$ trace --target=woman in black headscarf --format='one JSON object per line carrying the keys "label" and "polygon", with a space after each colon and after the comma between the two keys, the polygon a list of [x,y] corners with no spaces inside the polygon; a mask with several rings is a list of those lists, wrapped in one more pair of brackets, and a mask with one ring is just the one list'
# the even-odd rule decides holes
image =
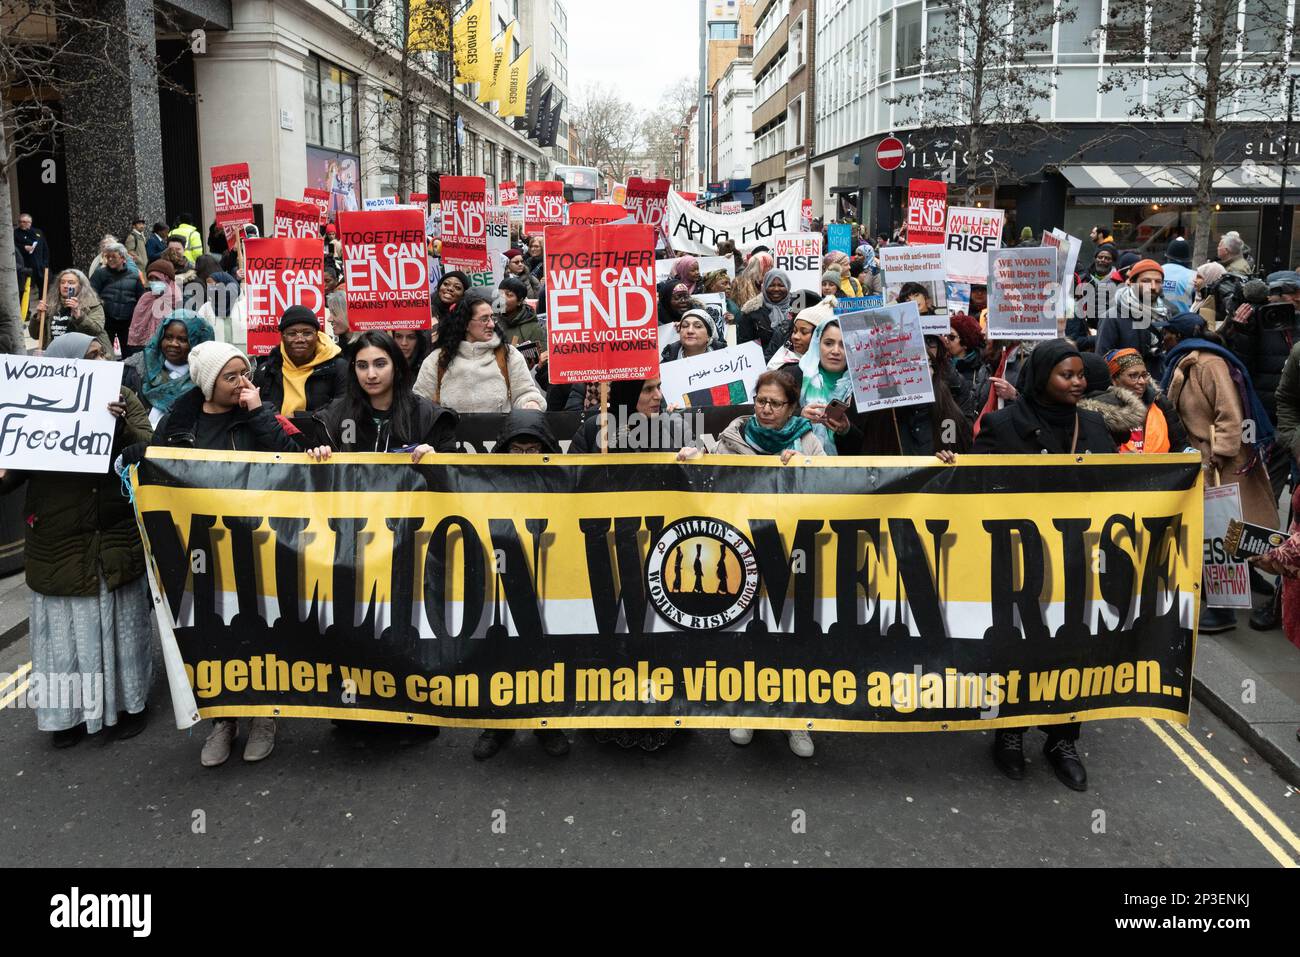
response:
{"label": "woman in black headscarf", "polygon": [[[611,452],[633,452],[678,451],[671,442],[659,441],[660,429],[652,427],[655,418],[662,412],[663,400],[659,376],[648,379],[610,382],[609,390],[607,446]],[[598,407],[590,411],[573,437],[569,453],[600,453],[600,416]],[[632,418],[637,415],[647,417],[643,420]]]}
{"label": "woman in black headscarf", "polygon": [[[1019,398],[1006,408],[986,415],[973,449],[974,453],[1001,454],[1038,453],[1067,454],[1116,452],[1116,447],[1100,414],[1076,407],[1089,388],[1084,361],[1077,349],[1065,339],[1044,342],[1035,347],[1022,367],[1018,384]],[[1058,778],[1074,791],[1087,790],[1086,771],[1076,749],[1080,723],[1045,726],[1047,740],[1044,751]],[[1015,781],[1024,778],[1023,728],[996,729],[992,756],[998,768]]]}

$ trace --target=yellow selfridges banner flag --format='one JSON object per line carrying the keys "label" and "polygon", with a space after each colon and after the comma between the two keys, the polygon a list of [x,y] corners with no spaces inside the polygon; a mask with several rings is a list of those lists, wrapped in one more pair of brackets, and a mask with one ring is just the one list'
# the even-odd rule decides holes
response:
{"label": "yellow selfridges banner flag", "polygon": [[491,42],[491,0],[472,0],[469,6],[455,23],[453,30],[453,54],[456,70],[455,83],[476,83],[491,82],[492,57]]}
{"label": "yellow selfridges banner flag", "polygon": [[443,0],[409,0],[407,30],[407,49],[411,51],[448,51],[449,45],[448,13]]}
{"label": "yellow selfridges banner flag", "polygon": [[501,36],[494,39],[491,71],[492,77],[490,81],[480,84],[477,99],[480,104],[498,101],[505,95],[506,89],[505,79],[508,71],[508,53],[512,45],[516,22],[511,22]]}
{"label": "yellow selfridges banner flag", "polygon": [[954,467],[930,459],[826,457],[773,465],[774,457],[707,456],[703,462],[677,463],[671,455],[440,455],[417,467],[403,455],[339,455],[322,465],[301,456],[151,449],[132,479],[179,724],[223,716],[323,717],[473,727],[772,728],[844,731],[962,731],[1142,716],[1187,722],[1202,555],[1202,490],[1198,456],[964,456]]}
{"label": "yellow selfridges banner flag", "polygon": [[497,88],[500,96],[498,111],[500,117],[525,116],[527,107],[527,91],[532,50],[529,46],[520,55],[509,67],[505,76],[501,81],[505,89]]}

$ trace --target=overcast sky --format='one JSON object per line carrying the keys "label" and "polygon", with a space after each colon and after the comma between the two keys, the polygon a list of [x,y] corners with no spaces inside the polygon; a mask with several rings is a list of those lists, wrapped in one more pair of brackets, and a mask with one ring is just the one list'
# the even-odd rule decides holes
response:
{"label": "overcast sky", "polygon": [[579,100],[587,83],[603,83],[613,88],[639,110],[652,110],[658,105],[662,91],[682,76],[697,77],[699,48],[698,7],[696,0],[652,0],[640,3],[605,0],[566,0],[569,28],[569,88],[572,99]]}

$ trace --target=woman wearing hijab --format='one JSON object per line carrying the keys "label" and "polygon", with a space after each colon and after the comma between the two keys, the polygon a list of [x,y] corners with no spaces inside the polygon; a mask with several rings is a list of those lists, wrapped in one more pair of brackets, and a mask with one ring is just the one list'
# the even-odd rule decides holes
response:
{"label": "woman wearing hijab", "polygon": [[1217,262],[1209,262],[1197,268],[1193,281],[1193,303],[1190,311],[1200,314],[1206,322],[1208,330],[1213,332],[1224,317],[1218,315],[1218,297],[1216,293],[1218,285],[1227,273],[1226,267]]}
{"label": "woman wearing hijab", "polygon": [[[983,454],[1049,454],[1114,453],[1115,446],[1100,415],[1077,407],[1087,388],[1084,361],[1075,346],[1063,338],[1039,343],[1029,355],[1020,373],[1018,399],[1006,408],[985,415],[972,452]],[[1059,780],[1075,791],[1087,790],[1087,775],[1076,748],[1080,727],[1079,723],[1046,726],[1047,740],[1044,751]],[[1015,781],[1023,778],[1025,771],[1023,748],[1024,729],[996,729],[992,756],[998,768]]]}
{"label": "woman wearing hijab", "polygon": [[701,291],[700,286],[701,277],[699,263],[695,257],[687,255],[675,259],[671,271],[671,278],[688,287],[688,291],[692,296]]}
{"label": "woman wearing hijab", "polygon": [[[1235,483],[1239,485],[1243,520],[1272,529],[1278,527],[1277,498],[1272,492],[1264,456],[1274,437],[1274,428],[1242,362],[1207,330],[1200,314],[1189,312],[1178,315],[1165,326],[1165,344],[1169,347],[1161,389],[1167,394],[1188,434],[1190,445],[1201,451],[1206,487]],[[1215,633],[1235,627],[1236,615],[1232,610],[1205,607],[1200,616],[1200,632]],[[1245,441],[1245,421],[1254,420],[1254,441]]]}
{"label": "woman wearing hijab", "polygon": [[180,396],[194,387],[187,361],[191,350],[200,343],[214,341],[213,329],[199,314],[183,309],[176,309],[162,322],[142,351],[125,359],[124,383],[139,390],[139,398],[147,410],[150,426],[155,427]]}
{"label": "woman wearing hijab", "polygon": [[852,298],[861,297],[866,294],[861,284],[852,277],[850,256],[838,250],[827,254],[823,258],[823,270],[836,270],[840,274],[839,291],[834,295]]}
{"label": "woman wearing hijab", "polygon": [[713,317],[706,309],[695,307],[687,310],[677,325],[679,337],[678,341],[665,345],[661,355],[661,362],[669,362],[684,358],[691,358],[713,351],[725,348],[725,344],[717,340]]}
{"label": "woman wearing hijab", "polygon": [[[656,376],[650,379],[611,382],[609,389],[607,446],[611,452],[635,452],[678,451],[677,447],[656,441],[638,444],[637,436],[650,432],[649,438],[657,439],[661,430],[653,428],[642,430],[636,428],[639,421],[632,416],[659,417],[663,410],[663,396],[660,377]],[[569,449],[570,454],[599,453],[601,423],[598,405],[588,411],[586,417],[573,437]]]}
{"label": "woman wearing hijab", "polygon": [[875,247],[870,244],[864,242],[857,247],[856,252],[863,260],[863,269],[858,273],[857,278],[862,287],[864,295],[873,295],[881,293],[881,283],[879,263]]}
{"label": "woman wearing hijab", "polygon": [[[195,270],[199,273],[198,281],[205,283],[204,300],[196,312],[212,326],[215,340],[230,343],[242,351],[247,349],[247,304],[240,285],[234,276],[228,272],[218,271],[207,273],[203,270]],[[204,256],[200,261],[211,257]]]}
{"label": "woman wearing hijab", "polygon": [[1141,355],[1134,349],[1113,350],[1103,358],[1094,357],[1104,364],[1107,374],[1105,385],[1094,395],[1092,388],[1079,407],[1101,414],[1119,452],[1154,454],[1166,452],[1180,452],[1188,448],[1188,438],[1172,402],[1154,385]]}
{"label": "woman wearing hijab", "polygon": [[800,403],[803,417],[813,424],[814,433],[829,455],[838,455],[837,438],[849,434],[851,427],[846,412],[839,415],[827,412],[828,404],[834,401],[844,403],[850,411],[853,407],[852,381],[848,373],[847,356],[839,323],[833,313],[833,299],[829,299],[801,313],[801,317],[818,317],[808,348],[798,364],[802,379]]}
{"label": "woman wearing hijab", "polygon": [[[63,749],[106,726],[116,727],[119,741],[136,735],[145,727],[147,697],[152,681],[151,610],[143,550],[131,502],[123,494],[119,477],[110,466],[103,473],[43,472],[36,475],[0,469],[0,492],[9,492],[26,482],[25,574],[30,593],[29,633],[33,674],[42,676],[51,687],[79,686],[84,690],[81,699],[49,701],[35,708],[37,729],[52,733],[52,746]],[[122,389],[119,398],[107,406],[116,423],[109,458],[112,463],[127,445],[149,441],[151,433],[144,409],[129,389]],[[98,339],[77,331],[57,337],[45,352],[47,358],[112,360]]]}
{"label": "woman wearing hijab", "polygon": [[751,300],[762,295],[762,281],[766,274],[774,265],[773,257],[767,252],[755,252],[750,257],[734,282],[734,299],[743,306]]}
{"label": "woman wearing hijab", "polygon": [[688,287],[683,283],[674,283],[670,280],[659,287],[659,301],[658,322],[661,326],[666,323],[679,323],[687,311],[693,308],[702,308],[702,304],[692,298]]}
{"label": "woman wearing hijab", "polygon": [[790,276],[785,271],[773,268],[764,275],[761,284],[761,294],[742,304],[742,317],[737,325],[737,344],[757,340],[763,348],[765,357],[770,358],[783,342],[787,332],[781,331],[788,323],[788,313],[792,304]]}

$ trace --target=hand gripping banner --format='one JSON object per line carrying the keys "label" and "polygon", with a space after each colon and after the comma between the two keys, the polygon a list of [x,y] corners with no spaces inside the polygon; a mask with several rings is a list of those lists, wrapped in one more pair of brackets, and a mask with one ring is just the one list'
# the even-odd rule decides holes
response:
{"label": "hand gripping banner", "polygon": [[608,456],[442,455],[417,468],[401,455],[339,455],[327,464],[309,464],[305,456],[153,449],[132,476],[179,724],[221,716],[324,717],[474,727],[734,727],[861,731],[971,730],[1131,717],[1187,721],[1201,570],[1203,492],[1197,456],[966,456],[956,467],[910,458],[804,459],[783,468],[768,457],[714,456],[684,465],[661,453]]}

